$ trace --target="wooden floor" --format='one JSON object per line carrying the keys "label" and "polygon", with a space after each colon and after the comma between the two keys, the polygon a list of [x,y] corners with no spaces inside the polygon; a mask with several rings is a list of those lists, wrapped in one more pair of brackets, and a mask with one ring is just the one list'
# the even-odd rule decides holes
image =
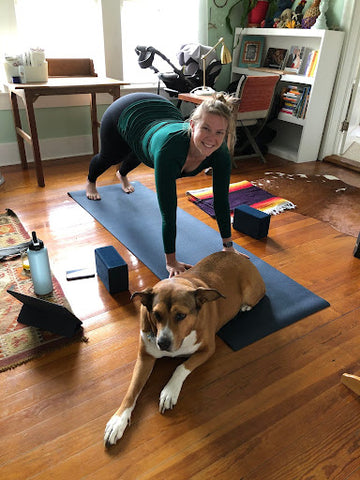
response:
{"label": "wooden floor", "polygon": [[[174,410],[162,415],[158,411],[158,395],[178,361],[159,361],[135,408],[131,426],[117,446],[107,451],[103,448],[103,432],[106,423],[118,406],[127,388],[136,357],[138,333],[138,303],[130,302],[128,292],[111,296],[97,278],[66,283],[64,271],[93,262],[94,248],[112,244],[129,265],[130,292],[156,283],[155,276],[88,214],[66,195],[68,190],[83,189],[87,171],[88,157],[44,162],[46,188],[37,187],[33,166],[25,172],[19,166],[1,167],[6,182],[0,189],[1,212],[10,207],[17,213],[28,231],[35,230],[48,246],[52,267],[77,315],[83,322],[90,342],[68,346],[0,375],[0,479],[100,480],[165,479],[283,480],[360,479],[360,399],[340,382],[342,372],[360,375],[360,260],[352,256],[356,238],[339,233],[327,224],[291,211],[272,217],[268,239],[258,241],[236,232],[235,239],[239,244],[331,303],[331,307],[302,320],[235,353],[218,338],[216,354],[186,380],[178,404]],[[202,174],[178,181],[179,206],[213,227],[215,222],[185,199],[184,191],[210,185],[210,178]],[[288,162],[271,157],[265,166],[255,159],[244,161],[233,172],[231,182],[261,178],[268,169],[279,169]],[[305,164],[307,172],[335,174],[348,183],[359,186],[359,174],[333,165],[318,163]],[[153,172],[142,165],[131,177],[154,189]],[[116,181],[113,169],[102,176],[100,184],[110,184]],[[302,165],[291,164],[294,171],[301,171]],[[126,212],[117,212],[114,205],[114,215],[120,217]]]}

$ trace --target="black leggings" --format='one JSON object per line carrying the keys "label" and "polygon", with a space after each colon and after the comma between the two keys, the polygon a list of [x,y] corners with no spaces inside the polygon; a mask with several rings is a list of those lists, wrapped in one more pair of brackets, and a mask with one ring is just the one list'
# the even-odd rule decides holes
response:
{"label": "black leggings", "polygon": [[154,97],[159,99],[158,95],[150,93],[132,93],[118,99],[109,106],[102,117],[100,128],[100,141],[101,147],[100,152],[93,157],[90,163],[88,178],[90,182],[95,183],[98,177],[107,170],[110,166],[120,164],[119,171],[120,175],[125,176],[132,170],[136,168],[141,162],[132,151],[127,143],[122,137],[118,131],[117,126],[119,118],[123,110],[129,106],[133,102],[140,100]]}

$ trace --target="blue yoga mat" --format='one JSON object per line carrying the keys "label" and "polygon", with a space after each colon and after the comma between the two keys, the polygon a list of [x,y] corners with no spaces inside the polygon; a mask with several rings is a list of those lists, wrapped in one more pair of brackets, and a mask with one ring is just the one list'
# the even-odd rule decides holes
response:
{"label": "blue yoga mat", "polygon": [[[132,182],[135,187],[135,192],[127,195],[118,184],[98,188],[102,199],[98,201],[88,200],[84,191],[69,192],[70,196],[110,232],[160,279],[167,278],[168,273],[165,267],[161,228],[161,217],[155,192],[137,182]],[[233,350],[238,350],[280,329],[329,306],[329,303],[243,248],[235,244],[237,250],[248,255],[258,269],[266,284],[266,295],[256,307],[249,312],[240,313],[217,333]],[[178,208],[177,213],[177,229],[176,252],[179,260],[193,265],[206,256],[222,248],[220,236],[218,232],[186,212]]]}

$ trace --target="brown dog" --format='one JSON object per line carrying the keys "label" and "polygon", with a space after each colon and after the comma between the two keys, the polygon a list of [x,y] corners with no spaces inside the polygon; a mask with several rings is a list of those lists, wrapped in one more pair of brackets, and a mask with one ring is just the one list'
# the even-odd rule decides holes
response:
{"label": "brown dog", "polygon": [[178,276],[158,282],[153,288],[148,288],[141,292],[136,292],[132,295],[141,297],[140,325],[141,329],[138,355],[131,382],[125,397],[120,407],[106,425],[104,440],[106,447],[115,444],[123,435],[125,429],[129,422],[138,397],[150,375],[157,358],[165,357],[188,356],[187,360],[176,368],[171,378],[160,394],[159,411],[163,413],[176,405],[181,388],[187,376],[197,367],[206,361],[215,352],[215,333],[240,311],[247,311],[257,304],[265,294],[265,284],[258,271],[248,258],[234,252],[217,252],[203,259],[190,269]]}

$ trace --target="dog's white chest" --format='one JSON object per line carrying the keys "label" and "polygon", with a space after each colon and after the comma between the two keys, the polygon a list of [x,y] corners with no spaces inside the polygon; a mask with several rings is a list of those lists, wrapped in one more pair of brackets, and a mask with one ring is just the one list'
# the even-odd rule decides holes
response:
{"label": "dog's white chest", "polygon": [[201,342],[197,343],[197,335],[194,329],[189,335],[185,337],[179,349],[171,352],[165,351],[159,349],[156,343],[156,336],[142,331],[141,334],[142,340],[145,346],[147,353],[155,358],[169,357],[186,356],[191,355],[197,351],[201,344]]}

